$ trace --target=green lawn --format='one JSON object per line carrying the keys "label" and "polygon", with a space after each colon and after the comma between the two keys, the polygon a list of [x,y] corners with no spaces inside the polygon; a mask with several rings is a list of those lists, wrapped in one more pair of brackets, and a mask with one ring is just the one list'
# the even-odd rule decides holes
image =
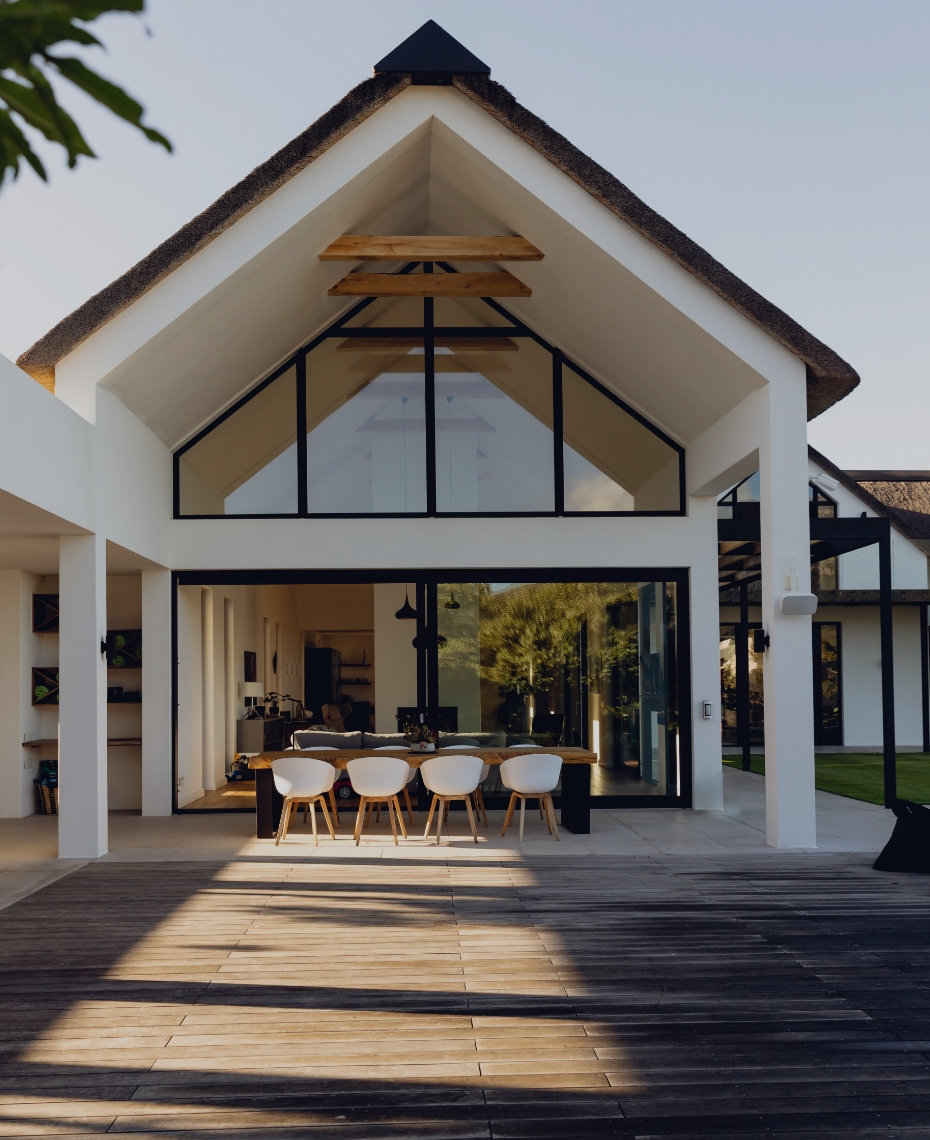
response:
{"label": "green lawn", "polygon": [[[817,789],[877,804],[883,804],[883,765],[881,754],[817,754],[815,758],[815,785]],[[930,805],[930,753],[899,753],[897,757],[897,791],[899,797]],[[764,756],[753,754],[751,758],[752,771],[764,775]],[[742,768],[741,756],[727,755],[723,762],[733,767]]]}

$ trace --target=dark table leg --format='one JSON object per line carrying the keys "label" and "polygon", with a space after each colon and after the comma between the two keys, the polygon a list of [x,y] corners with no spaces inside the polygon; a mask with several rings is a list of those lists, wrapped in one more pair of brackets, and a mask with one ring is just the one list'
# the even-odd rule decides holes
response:
{"label": "dark table leg", "polygon": [[257,811],[257,825],[256,834],[257,838],[275,838],[283,805],[283,798],[277,791],[274,784],[273,774],[270,768],[260,768],[255,770],[255,787]]}
{"label": "dark table leg", "polygon": [[590,834],[590,778],[591,770],[588,764],[575,763],[562,765],[561,820],[563,828],[576,834]]}

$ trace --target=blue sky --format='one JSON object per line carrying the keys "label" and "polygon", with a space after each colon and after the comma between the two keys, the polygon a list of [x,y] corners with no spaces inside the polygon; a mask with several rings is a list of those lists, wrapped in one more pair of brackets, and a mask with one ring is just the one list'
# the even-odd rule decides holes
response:
{"label": "blue sky", "polygon": [[863,377],[858,391],[810,425],[810,441],[844,467],[930,467],[927,438],[930,370],[930,226],[930,147],[928,143],[930,4],[899,0],[865,3],[854,0],[609,0],[432,0],[151,0],[144,20],[114,15],[98,23],[110,51],[89,53],[98,69],[123,84],[148,107],[148,119],[177,145],[172,157],[62,85],[64,97],[101,159],[81,162],[75,172],[49,151],[50,183],[45,187],[28,170],[0,193],[0,352],[12,358],[86,298],[113,279],[301,130],[371,72],[372,64],[431,16],[491,66],[493,77],[734,271],[851,362]]}

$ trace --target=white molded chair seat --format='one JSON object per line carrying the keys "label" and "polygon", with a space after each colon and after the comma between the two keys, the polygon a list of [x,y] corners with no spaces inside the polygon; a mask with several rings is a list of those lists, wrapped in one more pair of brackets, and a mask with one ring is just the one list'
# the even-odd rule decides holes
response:
{"label": "white molded chair seat", "polygon": [[331,837],[336,839],[326,804],[325,795],[331,794],[337,771],[332,764],[310,757],[294,757],[278,758],[272,762],[271,768],[276,790],[285,798],[276,839],[276,846],[286,836],[292,814],[300,803],[304,803],[312,816],[314,843],[318,844],[315,810],[316,803],[320,802]]}
{"label": "white molded chair seat", "polygon": [[360,802],[355,831],[355,839],[358,846],[365,819],[366,807],[369,819],[373,805],[386,804],[396,846],[397,838],[394,816],[395,811],[405,840],[407,835],[397,797],[399,792],[405,791],[409,773],[409,766],[404,758],[385,757],[360,757],[348,761],[346,766],[353,789],[359,794]]}
{"label": "white molded chair seat", "polygon": [[423,763],[420,768],[425,786],[433,793],[424,838],[428,839],[434,810],[439,806],[436,840],[438,846],[442,821],[448,806],[454,800],[464,800],[475,844],[478,840],[471,800],[479,784],[484,762],[478,757],[466,755],[432,757]]}
{"label": "white molded chair seat", "polygon": [[531,755],[512,757],[502,762],[500,769],[501,782],[512,792],[502,832],[504,836],[512,818],[517,800],[520,800],[520,823],[519,836],[522,843],[524,829],[526,798],[539,798],[541,811],[545,807],[546,819],[550,834],[554,831],[556,839],[560,840],[551,793],[558,783],[562,765],[562,758],[556,755],[542,753]]}

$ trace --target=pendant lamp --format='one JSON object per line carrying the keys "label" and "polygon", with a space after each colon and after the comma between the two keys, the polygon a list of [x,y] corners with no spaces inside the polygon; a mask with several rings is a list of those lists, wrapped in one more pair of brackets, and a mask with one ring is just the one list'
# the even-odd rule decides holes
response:
{"label": "pendant lamp", "polygon": [[395,616],[398,620],[413,619],[417,618],[417,611],[410,605],[406,583],[405,586],[405,603],[399,610],[395,612]]}
{"label": "pendant lamp", "polygon": [[454,591],[450,591],[450,600],[446,602],[444,608],[451,610],[456,610],[460,608],[460,603],[457,602],[454,595]]}

